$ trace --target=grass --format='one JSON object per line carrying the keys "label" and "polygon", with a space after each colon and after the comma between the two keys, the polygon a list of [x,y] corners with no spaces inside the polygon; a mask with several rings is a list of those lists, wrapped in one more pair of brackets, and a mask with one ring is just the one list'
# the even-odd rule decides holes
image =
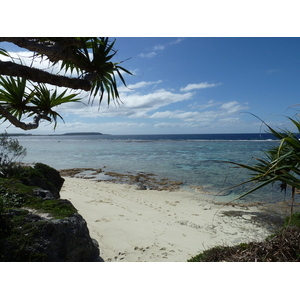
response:
{"label": "grass", "polygon": [[37,210],[43,213],[50,213],[56,219],[68,217],[72,216],[77,211],[71,203],[65,200],[59,199],[44,200],[39,197],[34,196],[33,190],[39,187],[29,186],[22,184],[18,179],[12,179],[0,178],[0,201],[1,205],[0,210],[4,213],[10,209],[24,208],[28,208]]}

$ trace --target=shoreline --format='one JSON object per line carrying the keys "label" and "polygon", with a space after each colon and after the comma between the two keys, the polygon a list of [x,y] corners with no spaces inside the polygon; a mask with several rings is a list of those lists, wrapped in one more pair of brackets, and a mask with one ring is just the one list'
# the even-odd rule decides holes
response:
{"label": "shoreline", "polygon": [[61,172],[65,182],[60,193],[62,198],[70,201],[87,222],[91,237],[97,240],[100,250],[100,256],[107,262],[184,262],[203,251],[214,246],[223,245],[230,246],[244,242],[261,241],[274,232],[280,218],[269,212],[264,212],[259,206],[225,205],[213,203],[213,195],[195,193],[182,189],[141,189],[138,184],[121,183],[98,180],[88,175],[84,178],[69,177],[75,174]]}

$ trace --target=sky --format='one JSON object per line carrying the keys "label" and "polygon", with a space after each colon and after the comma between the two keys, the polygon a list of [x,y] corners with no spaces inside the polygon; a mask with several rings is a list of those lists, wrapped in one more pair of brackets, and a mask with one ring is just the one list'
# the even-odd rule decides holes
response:
{"label": "sky", "polygon": [[[38,129],[25,132],[6,123],[0,124],[0,132],[42,134],[58,134],[70,132],[100,132],[106,134],[194,134],[217,133],[249,133],[264,132],[261,119],[272,126],[293,129],[286,116],[294,117],[300,108],[294,105],[300,104],[300,37],[277,37],[115,37],[110,40],[116,39],[115,47],[118,51],[113,62],[125,61],[120,65],[133,73],[133,77],[124,73],[127,88],[119,80],[120,103],[112,103],[108,106],[105,98],[99,107],[96,97],[93,105],[85,105],[81,103],[72,103],[60,106],[56,109],[66,122],[59,122],[55,131],[52,125],[45,122],[41,123]],[[19,49],[6,43],[0,43],[0,48],[4,48],[14,55],[25,56],[24,49]],[[47,64],[39,61],[35,66],[47,69]],[[83,102],[88,103],[88,96],[82,93]]]}

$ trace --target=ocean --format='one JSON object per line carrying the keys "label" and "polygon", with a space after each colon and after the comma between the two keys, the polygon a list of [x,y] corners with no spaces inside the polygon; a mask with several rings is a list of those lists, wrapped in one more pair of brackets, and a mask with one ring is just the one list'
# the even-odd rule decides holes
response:
{"label": "ocean", "polygon": [[[227,202],[233,200],[245,191],[245,187],[230,188],[250,178],[245,170],[239,169],[223,161],[231,161],[241,163],[248,163],[252,157],[263,157],[263,151],[279,144],[277,139],[266,133],[261,134],[201,134],[179,135],[79,135],[23,136],[13,137],[18,139],[21,145],[27,149],[27,155],[21,162],[28,163],[41,162],[57,169],[82,168],[100,168],[108,172],[128,173],[133,174],[141,172],[156,174],[157,178],[167,178],[171,180],[184,182],[182,188],[194,191],[203,190],[214,195],[215,202]],[[240,202],[264,202],[273,203],[287,199],[291,196],[280,191],[278,182],[272,186],[266,187],[241,199]]]}

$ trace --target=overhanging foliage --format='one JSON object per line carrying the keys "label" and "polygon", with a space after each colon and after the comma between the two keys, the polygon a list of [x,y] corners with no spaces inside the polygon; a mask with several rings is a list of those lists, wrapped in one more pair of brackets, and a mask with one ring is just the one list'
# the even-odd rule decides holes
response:
{"label": "overhanging foliage", "polygon": [[[53,109],[64,103],[79,101],[78,95],[81,90],[88,91],[90,95],[89,100],[94,103],[95,97],[99,97],[99,106],[106,94],[108,103],[112,101],[119,101],[119,96],[117,84],[117,77],[126,86],[122,73],[132,74],[120,65],[124,61],[118,62],[111,62],[117,52],[114,48],[115,41],[111,42],[108,38],[71,37],[67,38],[60,37],[56,38],[27,38],[7,37],[5,38],[0,38],[0,42],[9,42],[33,52],[32,62],[38,60],[48,60],[50,68],[60,63],[60,74],[53,74],[49,72],[19,63],[11,57],[7,50],[0,48],[0,55],[11,58],[11,61],[0,61],[0,97],[0,119],[9,121],[16,126],[26,130],[34,129],[38,127],[41,120],[45,120],[49,122],[54,122],[54,129],[57,124],[57,117],[64,119]],[[46,84],[50,84],[59,87],[63,87],[66,89],[59,94],[57,90],[50,91]],[[28,117],[33,117],[33,122],[23,122],[22,120]],[[79,92],[72,93],[68,89],[79,90]],[[71,76],[65,76],[67,72],[71,72]]]}

